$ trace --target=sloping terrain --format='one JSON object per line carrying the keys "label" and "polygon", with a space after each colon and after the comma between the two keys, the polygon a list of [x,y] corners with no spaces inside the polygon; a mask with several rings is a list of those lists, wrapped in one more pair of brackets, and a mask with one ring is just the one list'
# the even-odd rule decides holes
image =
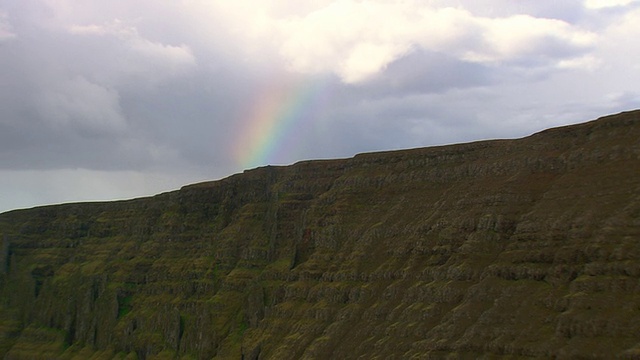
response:
{"label": "sloping terrain", "polygon": [[218,181],[187,186],[174,192],[129,201],[56,205],[0,214],[0,355],[8,359],[173,359],[177,358],[282,359],[599,358],[640,358],[640,110],[611,116],[583,124],[547,130],[523,139],[487,141],[457,145],[358,155],[351,159],[303,162],[284,167],[262,167]]}

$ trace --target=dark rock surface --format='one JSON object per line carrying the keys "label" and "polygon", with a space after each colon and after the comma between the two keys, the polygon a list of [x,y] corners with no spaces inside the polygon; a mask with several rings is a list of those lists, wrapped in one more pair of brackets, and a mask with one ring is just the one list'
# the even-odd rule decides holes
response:
{"label": "dark rock surface", "polygon": [[301,162],[290,166],[258,168],[218,181],[187,186],[177,191],[129,201],[48,206],[0,214],[0,355],[7,359],[172,359],[179,358],[282,359],[573,358],[640,358],[640,111],[632,111],[578,125],[550,129],[523,139],[486,141],[457,145],[358,155],[351,159]]}

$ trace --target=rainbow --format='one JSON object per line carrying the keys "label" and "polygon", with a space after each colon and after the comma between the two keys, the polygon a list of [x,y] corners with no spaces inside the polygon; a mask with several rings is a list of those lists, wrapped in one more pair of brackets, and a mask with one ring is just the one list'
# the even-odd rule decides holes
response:
{"label": "rainbow", "polygon": [[295,152],[300,149],[301,142],[310,128],[312,122],[324,108],[323,106],[326,99],[326,82],[321,80],[312,81],[281,82],[270,86],[260,91],[248,113],[241,122],[241,127],[236,138],[233,151],[236,163],[245,169],[269,164],[280,159],[295,160]]}

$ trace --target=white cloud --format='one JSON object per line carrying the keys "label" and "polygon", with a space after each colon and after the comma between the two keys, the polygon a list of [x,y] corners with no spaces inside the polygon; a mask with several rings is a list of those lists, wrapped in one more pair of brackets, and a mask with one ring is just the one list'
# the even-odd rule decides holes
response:
{"label": "white cloud", "polygon": [[303,16],[279,21],[278,26],[282,40],[281,54],[289,63],[293,70],[303,72],[316,72],[333,71],[342,77],[347,82],[357,82],[381,70],[388,64],[410,50],[416,34],[416,22],[409,19],[414,16],[410,7],[378,2],[356,2],[348,0],[340,0]]}
{"label": "white cloud", "polygon": [[577,69],[581,70],[592,71],[597,69],[602,66],[603,60],[592,55],[585,55],[585,56],[561,60],[557,63],[557,67],[561,69]]}
{"label": "white cloud", "polygon": [[625,6],[639,1],[635,0],[587,0],[583,3],[585,7],[591,9],[600,9],[614,7]]}
{"label": "white cloud", "polygon": [[593,45],[597,37],[594,33],[572,28],[570,24],[560,20],[536,18],[528,15],[515,15],[510,17],[494,19],[484,18],[474,19],[480,24],[479,28],[483,35],[483,42],[477,43],[475,48],[465,54],[465,58],[472,61],[489,62],[506,61],[534,56],[556,57],[561,59],[568,56],[572,57],[576,50]]}
{"label": "white cloud", "polygon": [[368,42],[355,45],[347,59],[345,59],[340,70],[342,74],[344,81],[348,83],[353,83],[361,80],[372,74],[377,73],[401,55],[408,51],[408,47],[401,45],[377,43]]}
{"label": "white cloud", "polygon": [[121,30],[112,26],[108,26],[92,24],[90,25],[72,25],[69,27],[69,31],[71,34],[82,35],[96,35],[101,36],[109,34],[117,34],[122,32]]}
{"label": "white cloud", "polygon": [[120,20],[116,19],[111,22],[106,24],[100,25],[93,24],[89,25],[72,25],[68,27],[70,34],[83,35],[108,36],[113,36],[117,38],[127,45],[131,50],[152,58],[158,58],[178,64],[192,65],[195,64],[195,59],[189,47],[183,44],[179,46],[168,45],[151,41],[141,36],[136,27],[128,26]]}
{"label": "white cloud", "polygon": [[577,28],[566,22],[555,19],[538,18],[527,15],[515,15],[497,18],[475,16],[464,9],[451,7],[437,8],[417,2],[400,2],[339,0],[306,15],[278,21],[282,42],[281,53],[288,61],[292,69],[301,72],[335,72],[346,82],[351,83],[360,81],[384,69],[388,64],[402,56],[415,47],[420,47],[429,51],[448,53],[466,61],[488,63],[522,60],[534,56],[553,65],[557,61],[579,57],[582,50],[592,45],[597,37],[593,33]]}
{"label": "white cloud", "polygon": [[[140,35],[136,27],[126,25],[123,21],[116,19],[110,22],[100,25],[95,24],[85,25],[72,25],[68,27],[69,33],[79,36],[94,36],[99,37],[96,41],[100,41],[100,37],[112,37],[118,40],[117,48],[123,52],[117,60],[121,67],[116,70],[128,75],[135,73],[142,74],[147,73],[149,81],[156,82],[161,79],[183,73],[191,68],[196,64],[196,60],[190,48],[184,44],[177,46],[151,41]],[[108,43],[108,39],[101,40]]]}
{"label": "white cloud", "polygon": [[614,18],[601,32],[602,39],[593,55],[600,61],[601,75],[602,79],[600,81],[603,85],[608,84],[616,90],[613,91],[629,91],[637,88],[636,84],[640,81],[640,64],[637,60],[640,56],[640,43],[636,40],[640,35],[640,8],[628,11]]}
{"label": "white cloud", "polygon": [[[486,63],[496,63],[526,61],[533,57],[538,66],[560,66],[559,62],[574,61],[583,56],[582,51],[593,45],[596,35],[561,20],[501,12],[494,16],[486,12],[479,15],[466,9],[458,2],[435,2],[384,0],[368,0],[300,1],[293,4],[280,1],[256,1],[211,2],[200,0],[187,0],[178,5],[172,4],[154,5],[154,12],[166,17],[174,13],[188,14],[189,28],[188,38],[199,41],[201,46],[225,46],[226,54],[253,66],[276,63],[278,57],[293,71],[304,74],[335,73],[346,83],[357,83],[381,72],[391,63],[417,48],[452,55],[464,61]],[[86,14],[91,11],[85,8],[77,10],[84,22],[72,23],[74,8],[65,0],[61,1],[68,6],[58,6],[59,17],[69,24],[69,31],[77,35],[114,36],[140,55],[144,53],[152,59],[163,59],[174,67],[157,69],[158,65],[151,66],[157,74],[178,72],[196,62],[190,45],[168,45],[142,36],[131,22],[144,24],[144,18],[131,15],[125,20],[106,20],[98,23],[99,14]]]}
{"label": "white cloud", "polygon": [[[605,36],[608,41],[602,44],[606,47],[610,45],[616,46],[617,45],[621,47],[617,50],[621,51],[627,49],[640,48],[640,44],[638,44],[637,37],[640,33],[640,8],[625,14],[614,22],[605,30]],[[628,58],[629,53],[623,53],[622,52],[614,55],[623,57]]]}
{"label": "white cloud", "polygon": [[16,35],[12,32],[12,28],[10,23],[9,21],[9,17],[7,13],[1,10],[0,11],[0,42],[8,40],[14,38]]}

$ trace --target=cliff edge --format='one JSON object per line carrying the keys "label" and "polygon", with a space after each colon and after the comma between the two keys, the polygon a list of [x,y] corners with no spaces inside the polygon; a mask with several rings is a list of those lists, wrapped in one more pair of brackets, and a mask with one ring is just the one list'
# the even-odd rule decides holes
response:
{"label": "cliff edge", "polygon": [[118,202],[67,204],[0,213],[0,355],[7,359],[210,359],[271,359],[584,358],[640,358],[640,111],[631,111],[576,125],[550,129],[522,139],[485,141],[456,145],[358,155],[350,159],[301,162],[290,166],[257,168],[219,181],[197,184],[152,197]]}

